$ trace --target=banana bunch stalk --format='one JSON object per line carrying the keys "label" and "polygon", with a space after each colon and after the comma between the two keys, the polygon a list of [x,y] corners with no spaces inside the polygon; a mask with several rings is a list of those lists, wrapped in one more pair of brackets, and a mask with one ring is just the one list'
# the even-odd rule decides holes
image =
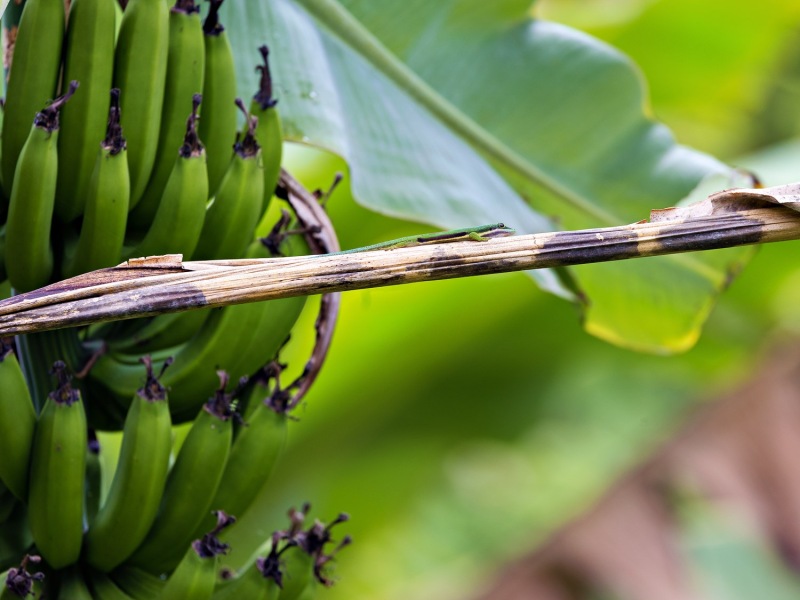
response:
{"label": "banana bunch stalk", "polygon": [[[304,297],[182,313],[0,340],[0,573],[8,569],[0,599],[31,597],[108,600],[131,598],[311,598],[329,558],[321,548],[330,541],[329,527],[316,524],[304,532],[298,510],[290,530],[275,533],[269,554],[255,559],[235,577],[223,578],[222,561],[236,520],[255,503],[285,445],[300,384],[282,385],[279,355],[307,301]],[[97,0],[19,0],[3,17],[14,41],[13,56],[6,55],[7,90],[0,128],[0,280],[6,279],[16,294],[141,256],[171,254],[198,259],[265,258],[306,255],[319,250],[308,224],[284,211],[266,239],[256,234],[276,191],[282,159],[282,130],[265,46],[260,47],[259,84],[248,110],[236,94],[235,56],[219,14],[223,0]],[[174,425],[191,422],[178,447]],[[119,443],[105,446],[105,435]],[[105,456],[115,446],[119,456]]]}

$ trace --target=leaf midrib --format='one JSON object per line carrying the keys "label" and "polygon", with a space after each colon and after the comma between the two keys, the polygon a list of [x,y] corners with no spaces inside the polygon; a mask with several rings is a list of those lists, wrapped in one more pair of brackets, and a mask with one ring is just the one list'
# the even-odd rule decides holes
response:
{"label": "leaf midrib", "polygon": [[335,0],[296,0],[314,17],[341,41],[360,54],[376,68],[475,148],[526,178],[533,181],[561,199],[597,221],[599,225],[619,225],[623,220],[614,214],[598,206],[548,175],[478,124],[440,94],[393,54],[359,21]]}

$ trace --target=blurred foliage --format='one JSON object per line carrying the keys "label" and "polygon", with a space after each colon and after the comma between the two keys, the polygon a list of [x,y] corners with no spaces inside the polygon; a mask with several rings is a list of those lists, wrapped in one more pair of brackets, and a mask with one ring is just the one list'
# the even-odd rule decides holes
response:
{"label": "blurred foliage", "polygon": [[700,590],[711,598],[721,598],[731,600],[746,600],[754,598],[768,598],[772,600],[790,600],[798,597],[798,583],[789,571],[771,554],[770,550],[754,542],[752,536],[732,516],[713,510],[709,505],[698,500],[690,500],[684,503],[682,519],[683,536],[681,541],[691,560]]}
{"label": "blurred foliage", "polygon": [[579,28],[608,42],[632,58],[642,70],[648,82],[655,116],[669,125],[681,142],[728,160],[797,133],[800,116],[795,109],[800,76],[800,4],[784,0],[773,0],[757,3],[740,0],[714,0],[698,3],[687,0],[660,1],[650,0],[542,0],[536,4],[535,14]]}
{"label": "blurred foliage", "polygon": [[[718,303],[695,349],[670,358],[636,354],[606,344],[582,332],[573,307],[538,290],[523,274],[511,274],[346,293],[331,356],[291,431],[290,449],[263,493],[263,501],[236,534],[231,562],[242,563],[267,531],[286,523],[281,507],[312,499],[315,514],[327,519],[343,509],[351,512],[355,545],[341,554],[335,572],[341,583],[319,597],[344,600],[457,599],[469,597],[503,560],[535,547],[550,532],[591,504],[614,479],[666,439],[696,404],[736,385],[751,374],[766,343],[800,328],[798,242],[765,245]],[[540,1],[536,11],[605,39],[634,58],[651,84],[653,112],[675,130],[680,141],[758,171],[769,185],[798,179],[800,144],[789,139],[796,134],[799,4],[788,1],[750,2],[713,0],[709,2],[634,0]],[[754,590],[780,590],[759,597],[781,598],[799,594],[796,582],[787,579],[764,549],[755,549],[700,507],[686,520],[686,539],[700,576],[720,599],[756,597]],[[344,249],[422,231],[424,227],[387,218],[357,207],[343,185],[328,204]],[[311,188],[326,188],[334,171],[345,168],[339,161],[292,147],[290,168]],[[302,362],[301,350],[288,355]]]}

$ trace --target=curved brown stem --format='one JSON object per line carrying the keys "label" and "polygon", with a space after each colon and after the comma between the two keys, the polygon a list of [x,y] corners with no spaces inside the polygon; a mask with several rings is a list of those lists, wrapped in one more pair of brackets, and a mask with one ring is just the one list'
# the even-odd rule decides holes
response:
{"label": "curved brown stem", "polygon": [[[278,185],[285,190],[286,199],[303,227],[306,240],[314,254],[323,254],[340,251],[340,246],[332,222],[316,196],[310,193],[283,168]],[[315,342],[314,347],[301,375],[287,387],[295,391],[288,402],[289,407],[294,407],[300,403],[318,376],[330,348],[340,308],[341,296],[339,292],[322,295],[319,311],[315,324]]]}

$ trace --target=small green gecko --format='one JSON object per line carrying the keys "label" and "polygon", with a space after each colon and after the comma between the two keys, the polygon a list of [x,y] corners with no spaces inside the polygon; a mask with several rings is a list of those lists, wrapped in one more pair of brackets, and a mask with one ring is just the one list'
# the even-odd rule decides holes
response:
{"label": "small green gecko", "polygon": [[466,241],[476,241],[481,242],[498,237],[513,235],[515,230],[500,223],[457,229],[433,233],[409,236],[353,249],[336,252],[330,254],[343,254],[356,253],[382,249],[386,250],[432,244]]}

